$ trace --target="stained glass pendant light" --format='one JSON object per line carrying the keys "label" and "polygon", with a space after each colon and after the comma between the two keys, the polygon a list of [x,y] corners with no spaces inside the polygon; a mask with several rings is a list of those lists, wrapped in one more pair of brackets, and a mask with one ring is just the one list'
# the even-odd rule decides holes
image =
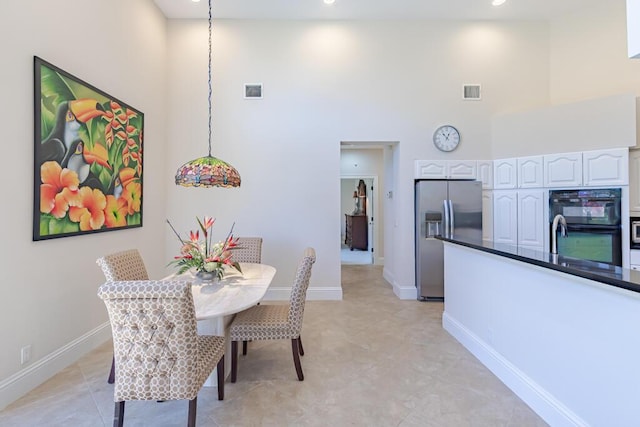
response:
{"label": "stained glass pendant light", "polygon": [[212,128],[212,62],[211,58],[212,54],[212,13],[211,0],[208,0],[209,8],[208,29],[209,33],[208,46],[209,50],[208,67],[208,155],[188,162],[182,165],[176,172],[175,181],[176,185],[188,187],[197,186],[210,187],[239,187],[241,183],[241,179],[238,172],[234,167],[222,160],[211,155]]}

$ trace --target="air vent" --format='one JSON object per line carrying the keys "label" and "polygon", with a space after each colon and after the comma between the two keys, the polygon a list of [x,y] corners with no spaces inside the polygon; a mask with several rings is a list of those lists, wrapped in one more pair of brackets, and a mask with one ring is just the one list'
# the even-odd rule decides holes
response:
{"label": "air vent", "polygon": [[464,85],[463,86],[463,100],[480,100],[481,98],[481,85],[477,84],[466,84]]}

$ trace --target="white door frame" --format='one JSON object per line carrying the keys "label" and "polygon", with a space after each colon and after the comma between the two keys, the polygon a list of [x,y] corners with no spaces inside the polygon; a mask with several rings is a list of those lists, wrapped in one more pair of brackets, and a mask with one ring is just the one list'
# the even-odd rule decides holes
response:
{"label": "white door frame", "polygon": [[[379,252],[378,238],[379,222],[377,218],[377,210],[378,198],[373,194],[367,199],[367,208],[371,207],[371,210],[367,212],[368,216],[374,219],[368,221],[368,229],[370,246],[375,250],[373,251],[369,250],[372,265],[378,264],[379,257],[375,255]],[[372,179],[373,183],[374,191],[378,193],[378,175],[354,174],[342,175],[341,173],[340,179]],[[367,193],[369,195],[370,188]]]}

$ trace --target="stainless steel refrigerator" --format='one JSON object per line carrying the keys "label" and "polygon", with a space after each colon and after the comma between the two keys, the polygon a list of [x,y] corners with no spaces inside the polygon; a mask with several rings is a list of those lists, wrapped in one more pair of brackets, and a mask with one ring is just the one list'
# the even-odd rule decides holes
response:
{"label": "stainless steel refrigerator", "polygon": [[444,269],[443,242],[434,237],[439,235],[454,238],[472,239],[479,242],[482,240],[482,185],[480,181],[442,180],[424,180],[415,182],[415,231],[416,283],[418,300],[444,300]]}

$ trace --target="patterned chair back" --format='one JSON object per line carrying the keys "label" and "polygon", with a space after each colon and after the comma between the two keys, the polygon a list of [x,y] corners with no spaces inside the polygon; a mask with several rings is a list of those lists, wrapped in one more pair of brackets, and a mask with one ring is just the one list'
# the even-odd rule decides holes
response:
{"label": "patterned chair back", "polygon": [[197,394],[202,384],[198,382],[203,375],[202,382],[208,373],[199,373],[197,328],[190,283],[181,281],[117,281],[107,282],[99,288],[98,295],[104,302],[107,308],[112,329],[116,370],[114,397],[115,402],[129,400],[166,400],[193,399]]}
{"label": "patterned chair back", "polygon": [[143,260],[137,249],[132,249],[118,252],[99,258],[96,262],[101,268],[107,281],[147,280],[149,277]]}
{"label": "patterned chair back", "polygon": [[262,238],[258,237],[238,237],[238,248],[233,250],[233,260],[238,262],[257,263],[261,263],[261,256]]}
{"label": "patterned chair back", "polygon": [[301,330],[305,305],[306,295],[310,280],[312,267],[316,260],[315,250],[312,248],[306,248],[303,257],[298,266],[291,294],[290,299],[290,306],[288,316],[288,321],[292,331],[299,336]]}

